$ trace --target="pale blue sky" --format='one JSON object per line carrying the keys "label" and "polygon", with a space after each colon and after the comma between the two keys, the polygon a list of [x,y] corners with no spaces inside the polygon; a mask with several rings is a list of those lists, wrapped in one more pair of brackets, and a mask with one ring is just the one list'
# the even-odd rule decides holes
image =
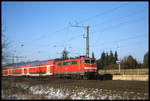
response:
{"label": "pale blue sky", "polygon": [[[86,45],[86,41],[83,37],[83,34],[86,35],[86,29],[84,28],[71,27],[69,23],[81,25],[90,26],[90,57],[94,51],[96,59],[100,58],[102,51],[108,52],[118,50],[116,45],[120,44],[120,52],[119,57],[123,58],[125,56],[131,55],[135,58],[142,63],[144,54],[148,51],[148,2],[2,2],[2,26],[7,26],[7,31],[6,33],[8,38],[11,43],[12,48],[11,46],[10,50],[16,50],[15,54],[18,56],[26,56],[25,61],[30,60],[41,60],[52,59],[56,58],[61,57],[61,53],[65,47],[69,52],[69,56],[73,56],[84,55],[86,51],[85,52]],[[23,48],[20,44],[24,44]]]}

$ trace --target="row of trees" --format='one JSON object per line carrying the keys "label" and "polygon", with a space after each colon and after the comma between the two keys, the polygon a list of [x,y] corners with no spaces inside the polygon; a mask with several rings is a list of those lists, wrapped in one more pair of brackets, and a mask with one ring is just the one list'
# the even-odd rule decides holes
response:
{"label": "row of trees", "polygon": [[109,55],[107,51],[105,54],[104,50],[101,55],[101,58],[97,60],[98,68],[105,68],[103,67],[107,68],[105,67],[109,68],[110,64],[112,67],[115,63],[116,65],[116,62],[118,59],[117,51],[116,50],[114,55],[112,51],[111,50]]}
{"label": "row of trees", "polygon": [[[114,55],[111,50],[109,56],[108,53],[102,52],[100,59],[97,60],[98,68],[99,69],[109,69],[109,68],[111,69],[118,68],[118,64],[116,64],[116,62],[118,59],[117,51],[116,50]],[[121,68],[127,69],[131,68],[129,69],[142,68],[148,68],[149,66],[148,62],[149,58],[148,55],[149,57],[149,52],[148,52],[144,55],[143,64],[137,62],[137,60],[130,55],[129,56],[125,56],[120,62],[121,66]]]}
{"label": "row of trees", "polygon": [[[111,50],[110,53],[106,52],[106,53],[103,51],[100,58],[97,60],[98,69],[113,69],[117,68],[116,69],[118,68],[118,64],[115,62],[118,61],[118,55],[116,50],[114,54]],[[129,69],[142,68],[147,68],[149,67],[148,60],[149,56],[148,58],[149,53],[148,52],[144,55],[143,64],[137,62],[137,60],[130,55],[129,56],[125,56],[124,58],[120,60],[121,68],[127,69],[131,68]],[[68,57],[68,52],[65,50],[63,50],[61,59],[67,59]],[[94,58],[94,54],[92,51],[92,58]]]}
{"label": "row of trees", "polygon": [[149,66],[149,52],[147,52],[144,56],[143,63],[143,67],[148,68]]}
{"label": "row of trees", "polygon": [[130,54],[129,56],[125,56],[121,61],[122,68],[138,68],[142,65],[139,63],[138,63],[136,59],[134,59]]}

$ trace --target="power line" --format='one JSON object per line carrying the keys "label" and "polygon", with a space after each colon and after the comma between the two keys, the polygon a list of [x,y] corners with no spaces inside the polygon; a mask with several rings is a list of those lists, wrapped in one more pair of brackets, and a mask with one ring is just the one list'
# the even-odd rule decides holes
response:
{"label": "power line", "polygon": [[[55,34],[64,30],[68,28],[68,27],[68,26],[61,29],[54,31],[53,34]],[[40,36],[40,38],[32,40],[33,41],[35,41],[43,38],[47,35],[44,35]]]}
{"label": "power line", "polygon": [[[145,33],[144,35],[141,35],[130,37],[118,40],[110,41],[111,42],[106,42],[99,44],[100,45],[104,44],[113,43],[117,42],[126,41],[138,38],[147,37]],[[95,46],[90,46],[93,47],[98,47],[98,45]]]}
{"label": "power line", "polygon": [[[96,26],[104,24],[109,21],[110,24],[111,21],[115,21],[115,19],[118,19],[116,20],[120,19],[132,16],[132,15],[141,14],[141,12],[145,10],[146,9],[142,9],[142,10],[137,12],[136,10],[136,12],[132,12],[132,13],[124,16],[118,17],[120,18],[111,19],[110,19],[106,21],[104,21],[100,23],[94,24],[96,25],[91,25],[91,27],[98,27]],[[140,12],[140,13],[139,14],[139,12]]]}
{"label": "power line", "polygon": [[89,19],[92,19],[96,17],[106,15],[104,14],[110,13],[120,8],[129,4],[130,3],[126,3],[122,4],[107,11],[96,15],[88,18],[84,20],[80,21],[80,23],[82,23],[86,21],[89,21]]}
{"label": "power line", "polygon": [[[54,31],[53,34],[55,34],[62,31],[66,30],[70,27],[68,26],[64,27],[64,28]],[[42,35],[41,37],[40,35],[40,38],[32,40],[33,41],[39,40],[43,38],[45,38],[46,35]],[[78,30],[77,29],[77,31],[78,31]]]}
{"label": "power line", "polygon": [[[132,22],[128,21],[125,21],[127,22],[122,22],[118,24],[113,25],[105,28],[104,29],[93,32],[94,33],[100,32],[104,32],[106,30],[117,27],[118,29],[118,25],[120,27],[122,25],[126,23],[127,23],[127,24]],[[133,22],[137,22],[138,21],[145,20],[143,19],[145,16],[139,19],[133,20],[131,21]]]}
{"label": "power line", "polygon": [[[128,5],[128,3],[124,3],[126,4],[123,4],[114,8],[108,11],[114,11],[126,5]],[[65,27],[61,29],[54,32],[53,33],[53,34],[64,30],[68,28],[69,27]],[[34,41],[39,40],[44,37],[46,36],[44,35],[39,38],[32,41]],[[108,13],[109,12],[105,12],[101,13],[102,15],[103,13],[103,15]],[[100,14],[98,14],[94,16],[95,17],[99,16]],[[87,19],[89,20],[90,18],[94,18],[92,17],[91,17]],[[73,39],[72,37],[69,41]],[[85,19],[84,21],[86,21]],[[80,23],[81,23],[81,22],[80,21]]]}
{"label": "power line", "polygon": [[121,27],[121,25],[132,23],[131,22],[134,23],[132,22],[137,22],[145,19],[143,19],[145,16],[141,18],[140,19],[132,20],[131,21],[130,23],[130,21],[130,20],[123,22],[122,22],[118,24],[113,25],[108,27],[105,27],[104,29],[97,31],[93,32],[93,34],[98,33],[96,32],[101,32],[102,35],[102,31],[103,32],[107,30],[112,28],[116,28]]}
{"label": "power line", "polygon": [[[113,11],[114,11],[122,7],[121,5],[117,7],[116,7],[109,11]],[[54,32],[55,33],[65,30],[67,27],[65,27],[61,29]],[[99,14],[96,15],[92,17],[89,17],[88,20],[90,19],[94,19],[93,18],[101,15]],[[74,39],[73,37],[68,40],[71,41],[75,39],[75,37]],[[103,15],[107,13],[108,12],[104,12],[102,13]],[[43,36],[38,39],[41,39],[43,37],[45,36]],[[126,4],[122,4],[124,5],[128,5],[128,3]],[[87,20],[86,18],[85,22]],[[80,24],[82,22],[81,20]],[[111,12],[109,12],[109,13],[110,13]],[[76,37],[77,37],[77,36],[76,35]],[[66,41],[67,41],[67,40],[66,39]]]}
{"label": "power line", "polygon": [[[112,9],[109,11],[114,11],[124,6],[124,5],[128,5],[128,3],[124,3],[126,4],[123,4]],[[92,17],[87,18],[89,19],[83,20],[85,21],[91,19],[89,18],[94,18]],[[96,17],[100,15],[101,14],[98,14],[93,17]],[[104,13],[100,13],[104,15],[105,13],[106,15],[106,12],[102,12]],[[73,39],[72,37],[70,40],[67,41],[69,41]],[[80,23],[83,22],[82,20]]]}
{"label": "power line", "polygon": [[[76,35],[78,36],[75,36],[71,38],[68,40],[65,41],[71,41],[78,37],[80,35]],[[115,42],[120,41],[124,41],[129,39],[120,39],[122,40],[113,41]],[[134,37],[130,37],[130,39],[134,39]],[[105,44],[104,42],[103,44]],[[137,37],[137,36],[136,35],[136,37]],[[112,42],[111,41],[111,43],[112,43]]]}
{"label": "power line", "polygon": [[[62,46],[60,47],[64,46],[61,44],[64,44],[66,42],[70,42],[77,38],[80,38],[78,37],[83,35],[77,35],[75,36],[74,36],[68,39],[69,40],[65,40],[58,42],[53,42],[47,45],[44,45],[45,46],[51,46],[49,45],[54,46],[59,46],[55,44],[58,44]],[[42,46],[43,46],[43,45],[42,45]]]}
{"label": "power line", "polygon": [[[101,50],[105,51],[108,50],[106,51],[110,50],[113,50],[118,48],[115,46],[116,47],[104,48]],[[120,46],[123,48],[128,47],[129,49],[133,49],[133,47],[129,47],[129,45],[127,44],[123,45]],[[136,43],[138,42],[135,43],[140,44],[142,43],[140,42]],[[100,49],[96,48],[98,50],[102,49],[100,47]],[[129,50],[128,49],[128,51],[129,51]]]}
{"label": "power line", "polygon": [[[82,36],[82,35],[76,35],[68,39],[68,40],[65,39],[65,40],[59,41],[59,42],[57,41],[57,42],[52,42],[50,44],[47,45],[44,45],[44,46],[49,46],[49,45],[58,44],[60,43],[61,44],[65,43],[65,42],[69,42],[79,37],[79,36]],[[80,31],[80,30],[76,30],[76,31]],[[43,45],[42,45],[43,46]]]}
{"label": "power line", "polygon": [[81,35],[78,35],[74,36],[70,38],[67,40],[65,41],[71,41],[79,37],[79,36],[83,36]]}
{"label": "power line", "polygon": [[[79,22],[79,23],[84,22],[88,20],[89,22],[89,19],[92,19],[98,16],[106,14],[114,11],[120,8],[129,4],[130,3],[125,3],[120,5],[116,7],[114,7],[114,8],[109,10],[106,12],[101,13],[94,16],[88,18]],[[68,28],[69,27],[65,27],[61,29],[54,32],[53,33],[53,34],[64,30]],[[39,38],[32,41],[38,40],[45,36],[46,35],[44,35]]]}

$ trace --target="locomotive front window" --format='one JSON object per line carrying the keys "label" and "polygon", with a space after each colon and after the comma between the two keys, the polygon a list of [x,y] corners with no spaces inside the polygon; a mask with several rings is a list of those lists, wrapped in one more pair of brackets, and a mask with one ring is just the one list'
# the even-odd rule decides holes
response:
{"label": "locomotive front window", "polygon": [[95,60],[91,60],[91,64],[96,64],[96,61]]}
{"label": "locomotive front window", "polygon": [[85,63],[86,64],[90,63],[90,60],[87,60],[86,58]]}

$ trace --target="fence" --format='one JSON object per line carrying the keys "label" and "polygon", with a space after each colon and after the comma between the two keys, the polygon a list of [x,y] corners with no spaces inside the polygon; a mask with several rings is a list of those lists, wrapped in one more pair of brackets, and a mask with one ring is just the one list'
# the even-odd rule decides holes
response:
{"label": "fence", "polygon": [[[120,74],[123,75],[149,75],[149,69],[120,69]],[[119,72],[119,70],[117,69],[105,69],[107,70],[103,69],[101,70],[99,70],[98,73],[101,74],[118,74]]]}

